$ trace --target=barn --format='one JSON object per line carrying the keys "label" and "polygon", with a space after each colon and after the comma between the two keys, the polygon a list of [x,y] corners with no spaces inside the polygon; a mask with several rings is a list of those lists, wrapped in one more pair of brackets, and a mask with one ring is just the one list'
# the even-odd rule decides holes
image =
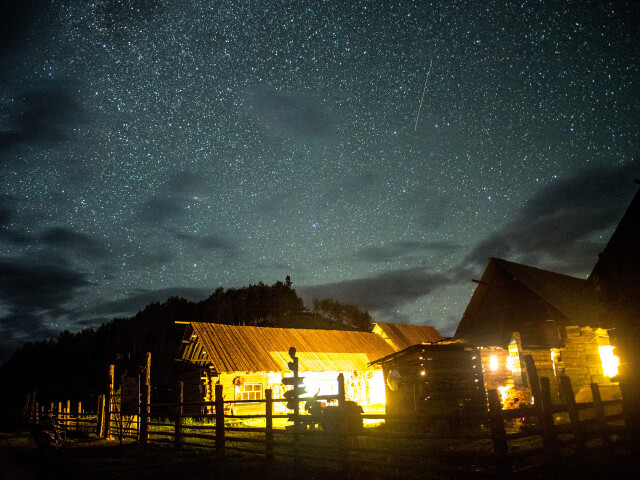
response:
{"label": "barn", "polygon": [[[374,333],[367,332],[226,325],[191,321],[187,326],[178,359],[198,367],[183,377],[186,401],[212,401],[216,383],[222,384],[224,399],[238,401],[263,399],[265,389],[272,389],[274,398],[282,398],[287,387],[283,384],[283,378],[292,375],[287,365],[290,360],[288,352],[293,345],[297,351],[300,375],[309,394],[332,395],[338,393],[337,375],[344,374],[346,398],[361,405],[367,411],[382,411],[385,403],[384,379],[379,365],[369,365],[372,361],[389,355],[400,349],[408,347],[409,343],[437,341],[443,338],[433,327],[408,325],[376,324]],[[236,404],[235,408],[244,413],[258,407],[248,404]],[[275,404],[282,410],[285,405]]]}

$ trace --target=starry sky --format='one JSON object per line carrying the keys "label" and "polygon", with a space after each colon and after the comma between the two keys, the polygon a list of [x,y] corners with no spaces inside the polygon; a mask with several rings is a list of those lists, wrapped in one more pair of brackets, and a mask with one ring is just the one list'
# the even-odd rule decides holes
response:
{"label": "starry sky", "polygon": [[84,0],[10,1],[0,7],[0,328],[2,361],[23,342],[54,337],[63,329],[75,331],[135,313],[149,303],[178,295],[197,302],[217,289],[280,281],[288,275],[308,306],[314,297],[331,297],[369,311],[375,320],[433,325],[444,335],[453,334],[490,255],[586,278],[637,188],[632,179],[640,177],[639,10],[634,1],[355,1]]}

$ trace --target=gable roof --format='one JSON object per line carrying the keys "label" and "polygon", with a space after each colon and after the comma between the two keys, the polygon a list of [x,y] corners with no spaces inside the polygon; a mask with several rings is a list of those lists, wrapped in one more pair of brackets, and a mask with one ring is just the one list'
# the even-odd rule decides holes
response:
{"label": "gable roof", "polygon": [[572,322],[572,325],[587,326],[594,326],[598,322],[597,305],[592,297],[584,291],[587,280],[581,279],[500,259],[492,258],[495,263],[512,275],[514,280],[519,282],[559,311]]}
{"label": "gable roof", "polygon": [[385,339],[396,351],[402,350],[413,345],[425,343],[438,342],[444,338],[434,327],[422,325],[398,324],[375,322],[374,326],[373,333],[378,335]]}
{"label": "gable roof", "polygon": [[203,366],[207,365],[217,372],[256,371],[281,372],[290,372],[287,363],[291,361],[288,352],[290,347],[296,347],[300,371],[347,371],[352,370],[367,371],[369,362],[393,353],[394,349],[381,337],[373,333],[349,331],[279,328],[227,325],[209,323],[191,322],[185,337],[189,339],[183,345],[180,352],[182,359]]}
{"label": "gable roof", "polygon": [[[599,259],[589,277],[588,284],[590,288],[607,287],[616,289],[617,284],[628,284],[633,283],[638,284],[640,280],[640,188],[634,196],[630,204],[603,251],[599,255]],[[636,184],[640,185],[640,180],[636,180]]]}
{"label": "gable roof", "polygon": [[[541,345],[552,344],[558,340],[557,335],[553,333],[554,324],[549,324],[549,320],[565,325],[591,326],[599,325],[598,316],[599,308],[593,296],[585,290],[586,280],[581,279],[495,258],[490,258],[484,273],[475,290],[455,334],[455,338],[463,338],[469,341],[481,342],[486,346],[502,346],[507,343],[512,332],[517,331],[523,334],[523,342],[532,345]],[[525,340],[525,330],[528,335]]]}

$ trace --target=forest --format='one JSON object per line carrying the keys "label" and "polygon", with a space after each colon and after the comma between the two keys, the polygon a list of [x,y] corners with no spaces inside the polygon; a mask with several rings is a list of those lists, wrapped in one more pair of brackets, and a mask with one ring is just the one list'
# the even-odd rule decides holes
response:
{"label": "forest", "polygon": [[108,364],[116,364],[116,377],[135,373],[143,365],[146,352],[152,353],[152,385],[157,396],[170,396],[178,374],[190,367],[174,361],[186,326],[182,322],[198,321],[227,324],[279,327],[340,329],[372,331],[372,316],[353,305],[342,304],[331,299],[313,300],[313,312],[309,312],[293,287],[289,276],[283,282],[279,281],[270,286],[262,283],[241,288],[217,289],[206,299],[200,302],[191,302],[183,298],[171,297],[164,303],[151,303],[131,318],[117,318],[96,328],[89,328],[76,333],[62,331],[56,339],[27,343],[15,352],[0,368],[0,380],[4,393],[0,398],[0,410],[3,416],[2,423],[11,422],[28,394],[35,392],[40,403],[65,400],[81,401],[90,408],[97,400],[97,395],[105,391]]}

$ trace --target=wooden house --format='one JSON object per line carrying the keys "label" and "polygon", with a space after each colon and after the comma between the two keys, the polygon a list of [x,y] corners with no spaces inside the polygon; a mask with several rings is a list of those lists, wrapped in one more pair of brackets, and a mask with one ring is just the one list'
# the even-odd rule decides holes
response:
{"label": "wooden house", "polygon": [[[455,337],[473,345],[482,346],[481,352],[486,388],[500,388],[507,406],[530,402],[530,394],[527,390],[526,372],[520,364],[519,354],[529,354],[533,356],[540,377],[548,377],[554,380],[561,374],[569,375],[575,393],[592,382],[609,386],[615,374],[606,368],[612,349],[607,329],[602,326],[599,316],[599,306],[593,293],[586,288],[588,281],[491,257],[455,333]],[[557,382],[551,381],[552,395],[559,400]]]}
{"label": "wooden house", "polygon": [[381,365],[385,379],[386,397],[386,414],[453,414],[486,413],[487,403],[479,348],[466,345],[459,341],[444,340],[439,342],[414,345],[375,361],[372,365]]}
{"label": "wooden house", "polygon": [[[384,381],[380,366],[370,366],[370,362],[395,352],[397,348],[406,348],[406,342],[421,341],[437,341],[443,337],[432,327],[396,326],[381,323],[376,326],[378,333],[347,331],[239,326],[197,322],[191,322],[186,329],[184,340],[179,353],[180,359],[200,368],[183,377],[185,384],[185,401],[212,401],[216,382],[222,384],[224,398],[228,400],[258,400],[263,399],[265,389],[272,389],[274,398],[282,398],[287,387],[283,384],[283,377],[292,376],[287,363],[291,361],[288,352],[290,347],[296,347],[299,363],[299,371],[308,394],[332,395],[338,393],[337,375],[344,374],[346,398],[361,405],[367,412],[384,408]],[[251,410],[252,403],[235,407],[243,411]],[[284,408],[284,404],[276,404],[281,412]]]}

